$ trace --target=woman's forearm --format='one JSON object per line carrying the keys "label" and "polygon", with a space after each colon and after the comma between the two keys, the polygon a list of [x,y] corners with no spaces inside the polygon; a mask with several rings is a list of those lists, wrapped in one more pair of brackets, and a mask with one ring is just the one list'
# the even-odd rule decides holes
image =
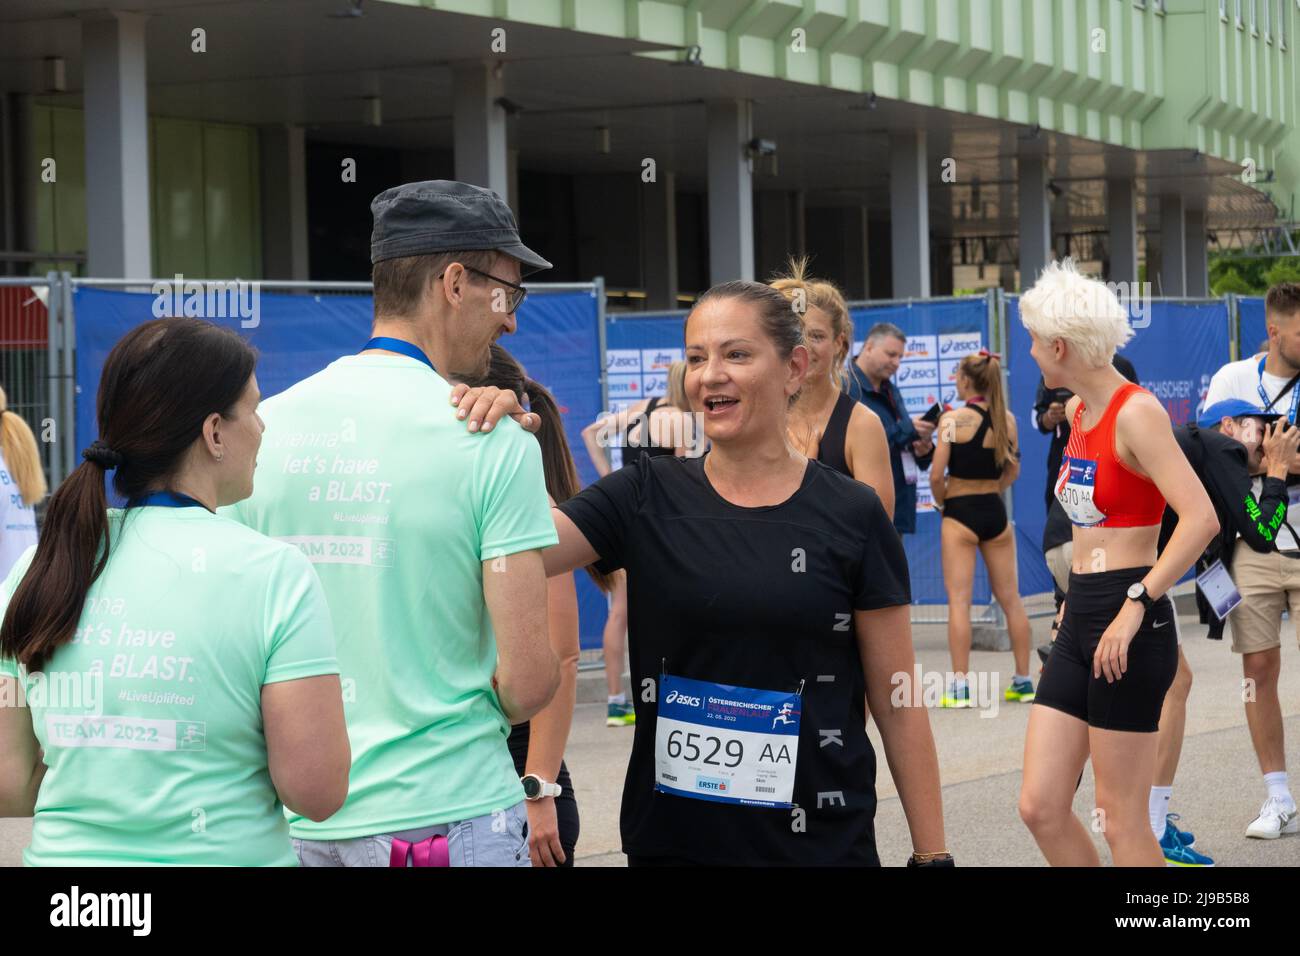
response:
{"label": "woman's forearm", "polygon": [[38,756],[35,766],[31,767],[25,775],[26,779],[15,781],[13,787],[0,793],[0,818],[9,817],[29,817],[33,816],[39,790],[46,768],[42,758]]}
{"label": "woman's forearm", "polygon": [[907,704],[896,708],[887,701],[878,703],[871,701],[871,712],[880,730],[886,757],[908,824],[914,850],[918,853],[937,853],[948,849],[945,844],[939,769],[937,755],[927,713],[923,707]]}
{"label": "woman's forearm", "polygon": [[531,719],[525,772],[539,775],[549,782],[554,782],[558,776],[575,710],[578,654],[560,661],[560,684],[550,704]]}

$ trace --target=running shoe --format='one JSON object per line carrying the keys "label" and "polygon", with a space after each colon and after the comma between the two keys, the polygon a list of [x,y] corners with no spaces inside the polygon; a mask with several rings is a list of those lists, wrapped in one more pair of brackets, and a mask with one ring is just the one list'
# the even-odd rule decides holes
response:
{"label": "running shoe", "polygon": [[1004,693],[1004,699],[1008,701],[1032,702],[1035,698],[1035,693],[1032,681],[1028,678],[1014,680]]}
{"label": "running shoe", "polygon": [[1193,833],[1179,829],[1174,822],[1180,819],[1179,814],[1173,813],[1169,813],[1166,817],[1166,824],[1165,837],[1168,838],[1171,832],[1184,845],[1190,847],[1195,846],[1195,838]]}
{"label": "running shoe", "polygon": [[633,705],[629,703],[621,703],[610,702],[608,706],[606,725],[610,727],[629,726],[635,724],[635,715]]}
{"label": "running shoe", "polygon": [[944,708],[969,708],[973,706],[970,696],[970,689],[968,684],[963,684],[959,686],[954,683],[949,683],[947,692],[941,697],[940,706]]}
{"label": "running shoe", "polygon": [[1247,828],[1246,836],[1252,838],[1275,839],[1284,834],[1300,833],[1300,820],[1297,816],[1297,809],[1294,803],[1286,804],[1279,797],[1270,796],[1263,805],[1259,815]]}
{"label": "running shoe", "polygon": [[1200,867],[1211,867],[1215,865],[1213,859],[1194,850],[1179,839],[1178,832],[1167,822],[1165,833],[1159,843],[1166,862],[1167,866]]}

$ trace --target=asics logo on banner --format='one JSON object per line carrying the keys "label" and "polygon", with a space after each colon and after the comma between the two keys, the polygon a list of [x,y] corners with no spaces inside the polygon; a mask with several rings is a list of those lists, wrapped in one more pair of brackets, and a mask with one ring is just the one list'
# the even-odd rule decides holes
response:
{"label": "asics logo on banner", "polygon": [[952,354],[957,355],[969,354],[977,352],[981,346],[979,341],[972,340],[947,340],[942,343],[940,351],[944,355]]}
{"label": "asics logo on banner", "polygon": [[609,356],[607,363],[607,370],[611,371],[628,370],[637,372],[641,371],[641,363],[639,357],[633,356]]}
{"label": "asics logo on banner", "polygon": [[701,698],[682,694],[674,690],[669,692],[665,699],[665,704],[670,704],[676,702],[686,706],[698,707],[702,706]]}
{"label": "asics logo on banner", "polygon": [[902,365],[897,374],[897,381],[900,385],[905,384],[938,383],[938,368],[929,363],[916,365]]}

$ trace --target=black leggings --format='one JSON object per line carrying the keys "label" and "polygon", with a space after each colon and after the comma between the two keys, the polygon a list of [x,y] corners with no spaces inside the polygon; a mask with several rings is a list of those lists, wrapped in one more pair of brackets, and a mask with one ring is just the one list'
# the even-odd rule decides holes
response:
{"label": "black leggings", "polygon": [[1064,712],[1100,729],[1155,733],[1158,727],[1165,694],[1172,683],[1179,663],[1173,605],[1167,595],[1160,598],[1146,613],[1127,651],[1127,672],[1112,684],[1103,676],[1093,677],[1093,658],[1100,639],[1126,601],[1128,586],[1141,580],[1151,568],[1141,567],[1086,574],[1071,573],[1064,616],[1036,692],[1035,702]]}
{"label": "black leggings", "polygon": [[942,515],[944,519],[952,519],[969,528],[981,542],[997,537],[1007,527],[1008,521],[1005,506],[1001,495],[993,493],[958,496],[944,500]]}

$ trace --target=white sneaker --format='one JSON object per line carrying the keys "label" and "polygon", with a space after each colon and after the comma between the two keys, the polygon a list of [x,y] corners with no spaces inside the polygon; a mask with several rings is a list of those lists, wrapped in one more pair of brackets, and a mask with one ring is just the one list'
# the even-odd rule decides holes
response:
{"label": "white sneaker", "polygon": [[1246,836],[1252,838],[1275,839],[1284,834],[1300,833],[1300,818],[1297,814],[1297,808],[1293,802],[1289,806],[1279,798],[1271,796],[1263,804],[1259,816],[1247,827]]}

